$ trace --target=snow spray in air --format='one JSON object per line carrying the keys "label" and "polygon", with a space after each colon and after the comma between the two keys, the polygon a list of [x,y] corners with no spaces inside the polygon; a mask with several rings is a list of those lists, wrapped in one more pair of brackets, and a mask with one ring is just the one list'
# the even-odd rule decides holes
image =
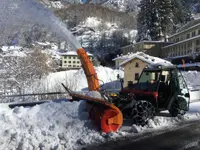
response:
{"label": "snow spray in air", "polygon": [[35,24],[42,25],[47,27],[54,33],[58,36],[65,39],[75,49],[77,49],[81,48],[81,46],[76,39],[70,32],[66,27],[66,25],[59,19],[48,9],[43,6],[43,5],[39,3],[34,0],[1,0],[0,5],[0,16],[1,20],[0,21],[0,26],[5,28],[9,28],[10,32],[13,32],[10,34],[16,33],[15,28],[17,31],[17,26],[19,27],[28,26],[28,24]]}

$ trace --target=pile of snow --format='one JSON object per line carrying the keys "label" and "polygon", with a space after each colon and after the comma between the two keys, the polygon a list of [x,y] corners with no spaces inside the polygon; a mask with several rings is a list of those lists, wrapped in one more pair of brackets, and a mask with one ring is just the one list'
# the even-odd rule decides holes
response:
{"label": "pile of snow", "polygon": [[99,18],[95,17],[88,17],[85,22],[85,26],[92,27],[90,28],[95,28],[99,26],[101,23],[102,25],[102,22]]}
{"label": "pile of snow", "polygon": [[87,118],[87,114],[84,114],[84,111],[79,117],[78,110],[79,103],[77,102],[72,103],[68,102],[64,102],[60,103],[48,103],[36,106],[31,108],[17,107],[13,109],[9,109],[6,105],[0,105],[0,121],[1,127],[0,132],[0,136],[5,138],[0,138],[0,145],[1,149],[66,149],[70,150],[75,149],[82,145],[89,144],[96,141],[102,141],[103,137],[95,129]]}
{"label": "pile of snow", "polygon": [[64,5],[60,2],[62,1],[51,1],[51,7],[59,9],[64,8]]}
{"label": "pile of snow", "polygon": [[[8,104],[0,104],[0,125],[1,123],[0,136],[0,145],[1,149],[64,149],[68,150],[79,149],[91,144],[104,142],[118,138],[125,137],[132,137],[136,135],[151,131],[155,132],[167,128],[176,128],[178,124],[189,121],[200,119],[200,102],[190,104],[190,110],[184,117],[180,116],[174,118],[169,116],[165,111],[165,116],[157,116],[152,120],[144,127],[133,125],[127,127],[123,126],[118,132],[107,135],[104,133],[99,132],[96,126],[94,126],[88,118],[88,114],[84,110],[85,106],[83,102],[71,102],[63,101],[59,103],[50,102],[32,107],[17,107],[13,109],[9,109]],[[87,87],[87,82],[83,70],[81,69],[77,71],[73,70],[69,71],[54,73],[49,75],[44,84],[49,84],[54,91],[57,84],[68,82],[72,87],[76,85],[76,90],[80,90]],[[108,67],[95,67],[99,78],[105,82],[111,82],[117,80],[117,74],[123,77],[123,72],[118,70],[113,70]],[[185,72],[183,76],[188,77],[187,83],[193,80],[198,72]],[[97,95],[94,93],[87,93],[90,95]],[[113,88],[117,87],[113,84],[112,84]]]}
{"label": "pile of snow", "polygon": [[196,71],[190,71],[186,72],[182,72],[183,75],[185,79],[189,89],[192,90],[200,89],[200,77],[199,79],[200,75],[200,72]]}
{"label": "pile of snow", "polygon": [[174,65],[170,62],[160,58],[151,56],[146,54],[142,52],[138,52],[129,54],[131,56],[128,56],[128,59],[127,59],[121,63],[120,62],[120,66],[122,66],[129,62],[130,61],[136,58],[141,60],[147,63],[148,66],[151,67],[159,65],[164,66],[170,66]]}
{"label": "pile of snow", "polygon": [[11,52],[12,51],[8,52],[2,55],[4,57],[25,57],[28,55],[24,52],[20,51],[13,51]]}
{"label": "pile of snow", "polygon": [[21,51],[23,48],[20,46],[4,46],[0,47],[0,48],[3,52],[12,51]]}
{"label": "pile of snow", "polygon": [[[69,51],[65,52],[61,53],[63,52],[57,52],[58,55],[62,55],[71,56],[77,56],[78,55],[76,51]],[[87,52],[88,57],[89,56],[93,56],[91,53]]]}
{"label": "pile of snow", "polygon": [[[53,92],[58,91],[62,91],[64,90],[61,84],[62,82],[72,90],[77,91],[79,91],[87,89],[88,85],[87,80],[84,73],[83,69],[79,69],[81,70],[74,70],[64,71],[60,72],[52,73],[45,78],[41,81],[43,83],[35,83],[34,87],[37,87],[38,92],[44,91],[42,90],[44,89],[48,89],[48,92],[52,91]],[[99,80],[99,82],[103,87],[104,88],[116,89],[120,89],[120,83],[117,77],[118,73],[123,79],[124,73],[124,72],[120,70],[117,70],[106,67],[98,66],[100,67],[95,67]]]}
{"label": "pile of snow", "polygon": [[[94,125],[88,119],[87,113],[85,112],[78,111],[82,103],[76,102],[67,102],[55,103],[51,102],[28,108],[21,107],[17,107],[13,109],[8,108],[7,104],[0,104],[0,125],[1,123],[0,136],[4,138],[0,138],[0,145],[1,149],[64,149],[68,150],[79,149],[85,147],[90,144],[105,142],[111,140],[122,137],[134,136],[149,131],[154,131],[154,132],[158,129],[169,128],[173,126],[174,129],[177,124],[182,122],[200,119],[200,103],[194,104],[190,107],[191,112],[185,115],[185,117],[178,117],[174,118],[170,117],[155,117],[155,119],[150,121],[149,124],[143,127],[133,125],[127,130],[120,129],[118,132],[107,135],[103,133],[100,133]],[[192,109],[193,106],[196,109]]]}

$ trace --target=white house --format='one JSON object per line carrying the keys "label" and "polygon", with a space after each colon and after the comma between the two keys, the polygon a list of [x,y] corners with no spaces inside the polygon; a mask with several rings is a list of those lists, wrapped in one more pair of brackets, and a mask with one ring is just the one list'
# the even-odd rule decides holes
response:
{"label": "white house", "polygon": [[[79,58],[76,52],[77,51],[70,51],[63,53],[59,53],[57,54],[61,56],[61,66],[62,68],[71,69],[77,69],[81,68],[81,63]],[[93,55],[89,53],[87,53],[91,61],[93,60]]]}
{"label": "white house", "polygon": [[127,86],[130,81],[134,83],[136,83],[143,69],[148,66],[148,67],[163,66],[172,66],[172,64],[170,62],[160,58],[151,56],[146,54],[142,52],[135,52],[137,53],[130,54],[128,58],[119,64],[120,66],[124,68],[124,86]]}

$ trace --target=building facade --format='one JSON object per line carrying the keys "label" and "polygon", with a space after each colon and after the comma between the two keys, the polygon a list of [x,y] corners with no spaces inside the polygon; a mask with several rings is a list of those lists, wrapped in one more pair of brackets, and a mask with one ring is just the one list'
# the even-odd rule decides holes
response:
{"label": "building facade", "polygon": [[136,43],[133,45],[129,45],[121,48],[123,52],[123,55],[126,55],[130,53],[143,52],[150,55],[157,57],[161,57],[162,56],[161,51],[162,53],[161,49],[166,46],[171,44],[171,42],[154,41],[141,41],[143,42]]}
{"label": "building facade", "polygon": [[137,58],[135,58],[126,63],[122,65],[124,69],[124,85],[122,86],[127,87],[130,82],[132,83],[136,83],[139,78],[140,75],[142,71],[147,65],[147,63]]}
{"label": "building facade", "polygon": [[165,58],[174,58],[178,56],[181,56],[192,55],[200,53],[200,19],[198,20],[194,20],[184,27],[177,33],[172,35],[168,38],[169,42],[171,42],[174,44],[171,44],[162,48],[162,57]]}
{"label": "building facade", "polygon": [[[69,52],[62,53],[60,54],[61,58],[61,68],[66,69],[77,69],[81,68],[81,62],[76,52],[74,51],[67,51]],[[89,53],[87,53],[89,58],[90,58],[91,61],[93,61],[93,55]]]}
{"label": "building facade", "polygon": [[165,66],[169,66],[173,65],[169,62],[163,59],[162,59],[148,55],[142,52],[136,52],[138,53],[134,53],[130,54],[128,58],[121,63],[120,62],[120,66],[124,68],[124,87],[128,86],[129,83],[136,83],[139,78],[140,75],[142,71],[145,67],[150,67]]}
{"label": "building facade", "polygon": [[129,53],[135,53],[136,52],[134,48],[134,46],[135,45],[131,44],[123,47],[121,47],[123,54],[123,55],[127,55]]}
{"label": "building facade", "polygon": [[120,63],[121,64],[124,60],[128,59],[129,55],[130,54],[125,55],[120,55],[119,57],[119,55],[115,58],[111,60],[115,62],[115,68],[117,69],[121,69]]}

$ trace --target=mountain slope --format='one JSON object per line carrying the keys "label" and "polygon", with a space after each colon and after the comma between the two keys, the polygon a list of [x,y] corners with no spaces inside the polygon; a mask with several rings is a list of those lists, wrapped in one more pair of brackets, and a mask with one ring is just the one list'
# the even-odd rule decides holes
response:
{"label": "mountain slope", "polygon": [[49,7],[58,8],[61,6],[59,5],[56,7],[55,3],[58,4],[60,3],[66,6],[70,4],[93,4],[100,5],[106,7],[110,9],[112,9],[124,12],[137,12],[138,10],[137,4],[138,5],[140,1],[141,0],[59,0],[37,0]]}

